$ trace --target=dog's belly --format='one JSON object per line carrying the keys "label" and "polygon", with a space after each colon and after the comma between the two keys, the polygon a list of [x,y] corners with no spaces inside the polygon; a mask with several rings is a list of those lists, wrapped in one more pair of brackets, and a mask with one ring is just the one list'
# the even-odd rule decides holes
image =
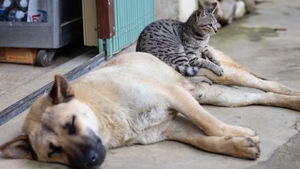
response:
{"label": "dog's belly", "polygon": [[126,145],[139,144],[149,144],[157,142],[163,140],[163,136],[161,134],[164,130],[164,128],[159,128],[160,124],[165,123],[169,121],[174,118],[177,114],[177,112],[170,110],[158,105],[151,107],[147,110],[135,114],[131,114],[131,118],[126,120],[128,121],[129,126],[129,130],[127,136],[126,142],[125,143]]}

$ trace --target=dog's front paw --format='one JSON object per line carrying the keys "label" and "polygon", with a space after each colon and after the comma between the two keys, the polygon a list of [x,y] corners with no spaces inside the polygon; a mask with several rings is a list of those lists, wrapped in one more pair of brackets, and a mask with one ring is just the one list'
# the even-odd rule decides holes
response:
{"label": "dog's front paw", "polygon": [[205,132],[207,135],[214,136],[222,136],[227,137],[225,136],[240,137],[246,137],[253,138],[253,140],[257,143],[259,143],[259,137],[256,131],[252,130],[253,129],[246,128],[239,126],[230,125],[224,124],[222,124],[215,128],[212,128],[205,130]]}
{"label": "dog's front paw", "polygon": [[254,139],[255,143],[258,143],[259,141],[259,137],[257,132],[249,128],[247,128],[239,126],[229,125],[227,125],[223,127],[222,131],[224,135],[224,136],[228,136],[229,135],[235,137],[248,137],[253,138],[253,141]]}
{"label": "dog's front paw", "polygon": [[258,145],[252,138],[238,137],[233,137],[229,138],[229,139],[225,137],[225,141],[226,139],[228,142],[227,150],[229,155],[236,157],[249,159],[253,159],[254,160],[260,157],[260,149]]}

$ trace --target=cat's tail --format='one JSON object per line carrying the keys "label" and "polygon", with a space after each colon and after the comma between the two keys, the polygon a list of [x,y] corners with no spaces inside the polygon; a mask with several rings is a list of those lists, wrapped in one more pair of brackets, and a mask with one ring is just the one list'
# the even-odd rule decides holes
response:
{"label": "cat's tail", "polygon": [[200,68],[201,67],[187,66],[182,65],[178,65],[172,64],[174,65],[171,65],[175,70],[184,76],[195,76],[198,72]]}

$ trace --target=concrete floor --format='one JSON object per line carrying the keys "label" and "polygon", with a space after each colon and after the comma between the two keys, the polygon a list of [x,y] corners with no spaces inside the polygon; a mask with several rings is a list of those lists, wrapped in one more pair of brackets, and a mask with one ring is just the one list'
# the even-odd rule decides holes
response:
{"label": "concrete floor", "polygon": [[[239,159],[227,156],[209,153],[184,144],[170,141],[146,146],[136,146],[119,148],[108,151],[106,160],[102,168],[104,169],[145,168],[143,169],[185,168],[222,169],[226,168],[235,169],[245,168],[262,169],[284,169],[288,168],[292,169],[299,168],[300,158],[300,135],[296,128],[300,129],[300,114],[296,111],[281,108],[257,106],[253,106],[238,108],[228,108],[209,106],[204,106],[207,110],[220,119],[227,123],[249,127],[257,131],[261,137],[261,142],[260,146],[262,151],[261,157],[255,161]],[[299,20],[300,12],[300,1],[296,0],[272,0],[257,6],[257,13],[251,15],[244,19],[240,20],[229,26],[221,29],[217,35],[213,36],[210,44],[230,56],[244,67],[265,78],[279,82],[292,88],[300,90],[300,82],[298,78],[300,70],[300,31],[300,24]],[[22,160],[13,160],[7,159],[2,155],[0,158],[0,168],[66,168],[65,166],[54,164],[49,164],[32,161]],[[27,112],[25,112],[0,127],[0,144],[5,142],[14,137],[19,135],[22,123]],[[280,27],[287,28],[287,31],[277,32],[272,29]],[[131,46],[129,51],[133,51],[135,46]]]}
{"label": "concrete floor", "polygon": [[55,74],[64,74],[77,67],[91,58],[97,54],[97,48],[84,47],[81,43],[76,42],[65,47],[59,50],[53,60],[51,65],[47,67],[41,67],[37,66],[16,64],[8,63],[0,63],[0,101],[0,111],[4,110],[4,109],[40,88],[52,81]]}

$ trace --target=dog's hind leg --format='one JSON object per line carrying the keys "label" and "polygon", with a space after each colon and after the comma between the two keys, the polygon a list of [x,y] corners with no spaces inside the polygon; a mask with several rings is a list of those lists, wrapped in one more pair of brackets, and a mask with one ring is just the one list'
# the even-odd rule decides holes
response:
{"label": "dog's hind leg", "polygon": [[205,83],[200,83],[202,84],[197,86],[197,90],[201,91],[205,90],[205,94],[200,99],[200,104],[207,104],[219,106],[234,107],[238,107],[252,105],[263,105],[281,107],[287,108],[295,110],[300,111],[300,96],[291,96],[273,93],[270,92],[266,93],[254,93],[243,91],[237,88],[222,85],[214,84],[210,86]]}
{"label": "dog's hind leg", "polygon": [[244,68],[227,56],[220,52],[212,48],[209,50],[213,51],[220,61],[223,69],[224,71],[224,75],[222,76],[218,76],[216,75],[212,72],[206,69],[200,69],[198,73],[196,74],[199,76],[205,76],[216,84],[229,85],[248,87],[254,88],[267,92],[271,92],[280,94],[289,95],[300,96],[300,91],[294,90],[287,87],[278,83],[272,81],[264,80],[263,79],[258,77]]}
{"label": "dog's hind leg", "polygon": [[166,140],[172,140],[181,142],[189,144],[206,151],[211,152],[228,155],[241,158],[254,159],[258,158],[260,154],[259,148],[254,140],[250,138],[242,137],[233,137],[229,136],[225,137],[225,136],[221,137],[215,136],[207,136],[196,126],[183,117],[177,116],[176,118],[167,123],[162,128],[165,130],[161,133]]}
{"label": "dog's hind leg", "polygon": [[222,63],[222,66],[224,71],[224,75],[222,76],[217,76],[212,72],[206,69],[200,69],[200,70],[197,75],[201,76],[205,76],[216,84],[229,85],[248,87],[254,88],[267,92],[271,92],[280,94],[289,95],[300,96],[300,91],[294,90],[275,82],[261,79],[252,74],[240,67],[236,67],[225,64],[227,63]]}
{"label": "dog's hind leg", "polygon": [[226,136],[249,137],[254,137],[258,134],[250,129],[238,126],[228,125],[222,122],[213,116],[204,109],[190,93],[181,87],[179,86],[173,85],[165,87],[163,90],[166,95],[170,108],[181,113],[204,131],[207,135],[212,136]]}

